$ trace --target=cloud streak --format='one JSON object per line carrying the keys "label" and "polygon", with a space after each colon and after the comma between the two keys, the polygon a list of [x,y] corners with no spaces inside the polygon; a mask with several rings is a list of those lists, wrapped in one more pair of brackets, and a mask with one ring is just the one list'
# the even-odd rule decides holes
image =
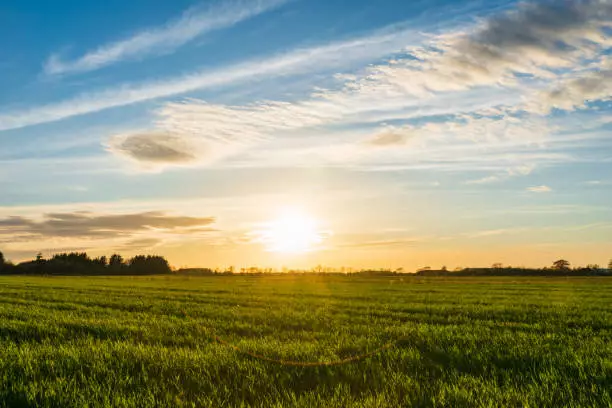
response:
{"label": "cloud streak", "polygon": [[[582,68],[587,61],[595,57],[612,44],[603,30],[612,26],[612,6],[609,0],[570,1],[559,3],[550,2],[519,6],[517,10],[490,18],[470,31],[452,32],[435,37],[428,45],[413,48],[416,42],[423,38],[422,31],[434,27],[415,24],[416,28],[409,29],[393,26],[366,36],[309,48],[299,49],[265,58],[249,60],[223,69],[201,71],[182,77],[139,84],[128,84],[78,96],[74,98],[21,111],[7,112],[0,116],[0,131],[55,121],[112,108],[189,92],[285,75],[320,72],[347,67],[358,62],[368,62],[405,49],[407,54],[388,63],[370,67],[364,77],[348,81],[345,88],[338,91],[323,91],[322,95],[336,109],[342,109],[345,103],[385,107],[399,107],[443,93],[471,90],[475,87],[503,85],[509,87],[517,87],[522,83],[517,74],[548,82],[558,77],[558,70],[570,71]],[[577,84],[584,89],[587,84]]]}
{"label": "cloud streak", "polygon": [[[341,123],[363,123],[364,116],[372,116],[373,121],[389,116],[404,120],[415,116],[414,109],[423,110],[424,102],[432,104],[449,97],[450,93],[463,94],[477,87],[487,86],[521,88],[524,83],[518,74],[549,84],[554,80],[574,73],[578,76],[556,90],[540,92],[539,100],[561,100],[565,109],[577,108],[586,99],[602,99],[609,95],[605,80],[609,79],[608,64],[584,70],[583,63],[599,56],[610,43],[603,31],[612,24],[612,6],[609,0],[574,1],[560,3],[547,2],[521,5],[515,10],[490,18],[470,31],[449,33],[440,36],[428,45],[407,50],[407,54],[385,64],[370,67],[362,77],[347,77],[344,86],[336,90],[320,90],[308,99],[296,102],[266,101],[243,106],[224,106],[192,101],[181,104],[168,104],[161,112],[162,120],[157,124],[162,130],[173,132],[177,137],[207,146],[213,141],[248,144],[287,131]],[[549,129],[545,120],[527,116],[521,112],[539,113],[539,109],[528,109],[529,104],[518,104],[512,108],[495,108],[496,101],[489,99],[488,110],[460,114],[445,123],[430,122],[416,128],[385,126],[365,142],[371,146],[394,147],[403,145],[416,134],[439,135],[439,140],[450,134],[467,141],[489,144],[508,141],[539,144],[546,139]],[[122,153],[142,162],[138,149],[123,149]],[[121,140],[139,141],[138,146],[147,146],[138,133]],[[494,181],[490,177],[482,182]]]}
{"label": "cloud streak", "polygon": [[162,27],[141,31],[130,37],[108,44],[103,45],[73,60],[64,60],[57,54],[53,54],[47,61],[44,67],[45,73],[50,75],[69,74],[91,71],[121,62],[172,51],[198,37],[209,32],[229,27],[282,5],[287,0],[257,0],[243,1],[218,4],[205,10],[201,7],[189,9],[179,18],[169,22]]}
{"label": "cloud streak", "polygon": [[151,232],[158,231],[185,234],[202,232],[202,228],[207,228],[216,221],[211,217],[194,217],[169,215],[162,212],[148,212],[124,214],[96,214],[88,212],[74,212],[72,213],[55,213],[45,214],[42,220],[37,220],[21,216],[14,216],[0,219],[0,235],[8,238],[11,242],[22,237],[28,237],[99,238],[110,238],[128,236],[141,232]]}
{"label": "cloud streak", "polygon": [[284,53],[280,53],[270,57],[250,60],[217,70],[205,70],[181,77],[158,81],[148,82],[139,85],[127,84],[96,92],[82,94],[74,98],[21,111],[8,112],[0,116],[0,131],[14,129],[66,119],[72,117],[160,98],[168,97],[194,91],[285,75],[319,72],[331,69],[339,69],[358,62],[370,61],[375,58],[379,58],[401,49],[423,37],[416,29],[398,29],[394,27],[381,30],[371,35],[350,40],[334,42],[320,46],[298,49]]}
{"label": "cloud streak", "polygon": [[552,191],[552,190],[549,186],[543,185],[539,186],[529,187],[528,186],[527,191],[535,193],[547,193]]}

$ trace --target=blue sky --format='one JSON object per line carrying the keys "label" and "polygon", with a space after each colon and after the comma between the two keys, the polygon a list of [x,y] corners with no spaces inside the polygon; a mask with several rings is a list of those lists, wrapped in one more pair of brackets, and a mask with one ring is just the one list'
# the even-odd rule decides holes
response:
{"label": "blue sky", "polygon": [[[308,1],[298,0],[218,1],[44,2],[39,0],[0,5],[0,130],[1,152],[0,248],[15,261],[35,255],[83,248],[93,253],[154,252],[168,256],[174,265],[333,265],[401,267],[486,265],[496,262],[518,265],[545,265],[562,256],[577,264],[604,263],[612,256],[612,101],[612,2],[606,0],[519,3],[511,1]],[[261,232],[288,209],[316,225],[310,249],[299,254],[275,253]]]}

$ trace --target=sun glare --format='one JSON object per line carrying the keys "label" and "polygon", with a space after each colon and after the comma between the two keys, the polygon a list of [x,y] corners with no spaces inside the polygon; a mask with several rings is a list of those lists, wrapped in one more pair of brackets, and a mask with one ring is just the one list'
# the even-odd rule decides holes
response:
{"label": "sun glare", "polygon": [[266,245],[268,250],[272,252],[285,253],[303,253],[311,251],[322,241],[322,235],[318,228],[318,224],[315,219],[297,210],[290,210],[282,212],[278,218],[266,224],[264,231],[262,231],[262,240]]}

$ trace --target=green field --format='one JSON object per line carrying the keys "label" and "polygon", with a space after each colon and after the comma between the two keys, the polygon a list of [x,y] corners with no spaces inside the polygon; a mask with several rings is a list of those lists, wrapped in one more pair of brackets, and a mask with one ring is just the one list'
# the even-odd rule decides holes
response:
{"label": "green field", "polygon": [[[197,278],[163,277],[64,278],[0,277],[0,406],[14,407],[27,406],[79,407],[120,406],[396,407],[400,406],[447,407],[478,406],[551,407],[571,406],[612,407],[612,278],[494,278],[422,279],[413,277],[275,276],[217,276]],[[296,362],[330,362],[369,352],[391,342],[395,346],[357,362],[333,366],[287,366],[254,358],[247,353]],[[214,335],[229,342],[242,351],[214,341]]]}

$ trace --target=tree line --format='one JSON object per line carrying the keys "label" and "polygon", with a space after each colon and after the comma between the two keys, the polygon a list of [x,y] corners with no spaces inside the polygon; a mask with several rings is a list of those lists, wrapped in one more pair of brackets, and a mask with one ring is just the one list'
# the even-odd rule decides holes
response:
{"label": "tree line", "polygon": [[148,275],[171,274],[172,270],[168,262],[164,257],[153,255],[138,255],[126,260],[120,254],[114,254],[109,257],[103,256],[93,258],[84,252],[58,253],[46,260],[42,254],[38,254],[35,259],[15,264],[6,261],[2,253],[0,251],[0,274],[20,274],[51,275]]}
{"label": "tree line", "polygon": [[487,268],[458,268],[453,271],[449,271],[446,267],[436,270],[427,267],[419,269],[416,273],[419,276],[523,276],[612,276],[612,259],[608,265],[608,269],[605,269],[596,264],[592,264],[572,268],[570,262],[564,259],[560,259],[553,262],[550,267],[538,268],[531,268],[504,266],[498,262]]}
{"label": "tree line", "polygon": [[[351,268],[334,268],[319,266],[309,269],[300,270],[283,268],[281,271],[270,268],[253,267],[236,270],[231,266],[223,270],[207,268],[186,268],[173,271],[165,257],[154,255],[139,255],[126,259],[117,253],[110,256],[91,257],[85,252],[57,253],[46,260],[40,253],[32,260],[15,264],[6,261],[1,251],[0,253],[0,274],[65,275],[156,275],[171,274],[187,276],[224,275],[242,274],[261,275],[278,273],[287,274],[304,274],[327,275],[331,274],[367,276],[380,276],[411,275],[400,268],[392,270],[384,268],[355,270]],[[572,268],[570,262],[560,258],[549,267],[539,268],[530,268],[506,266],[497,263],[487,268],[457,268],[451,271],[444,267],[437,269],[426,267],[419,269],[414,275],[421,276],[451,276],[455,277],[468,276],[612,276],[612,259],[607,270],[595,264]]]}

